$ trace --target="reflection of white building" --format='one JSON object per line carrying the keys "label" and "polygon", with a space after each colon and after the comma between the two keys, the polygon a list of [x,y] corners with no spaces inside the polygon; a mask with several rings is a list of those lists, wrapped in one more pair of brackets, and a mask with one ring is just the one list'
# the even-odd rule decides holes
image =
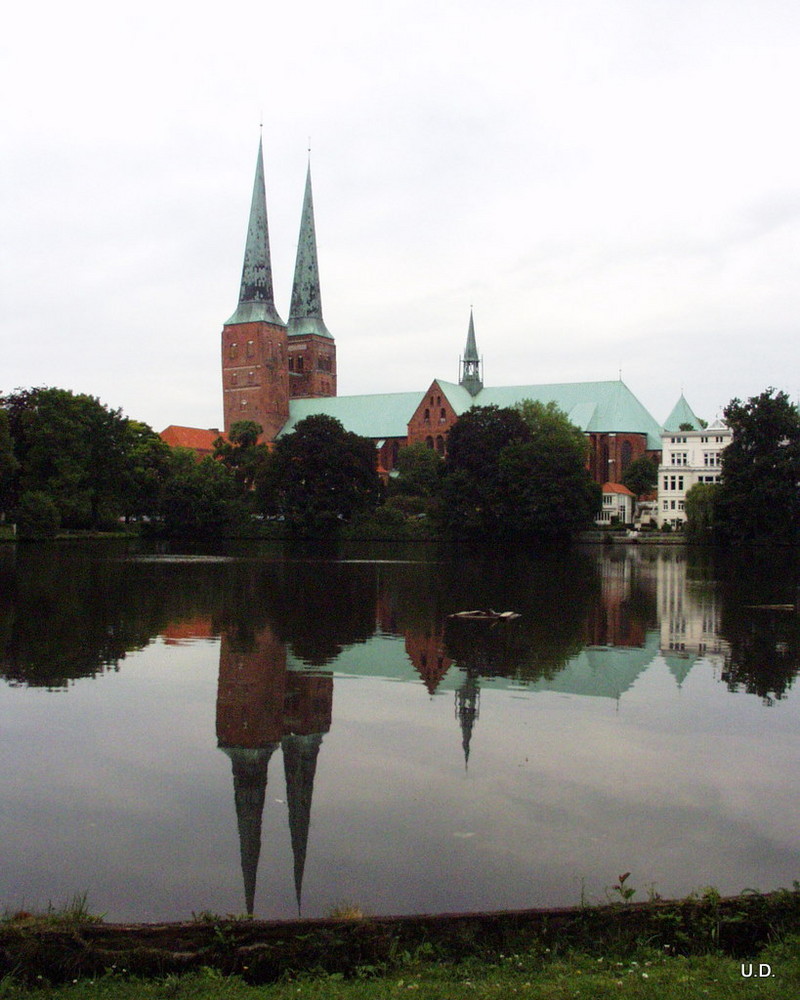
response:
{"label": "reflection of white building", "polygon": [[685,521],[685,500],[687,492],[697,483],[717,483],[720,478],[722,453],[731,440],[732,432],[719,418],[704,429],[682,395],[665,423],[662,435],[662,462],[658,471],[658,500],[657,523],[660,528],[665,522],[679,528]]}
{"label": "reflection of white building", "polygon": [[715,580],[711,579],[693,578],[687,572],[687,563],[683,554],[664,553],[657,563],[657,579],[658,611],[661,637],[660,646],[664,657],[684,656],[690,659],[700,655],[722,666],[728,644],[719,637],[721,612]]}

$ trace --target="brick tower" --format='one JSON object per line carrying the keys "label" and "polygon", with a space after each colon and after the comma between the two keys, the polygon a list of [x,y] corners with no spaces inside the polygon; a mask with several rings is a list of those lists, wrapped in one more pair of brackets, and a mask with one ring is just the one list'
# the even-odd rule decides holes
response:
{"label": "brick tower", "polygon": [[275,309],[268,232],[262,144],[259,140],[259,146],[239,299],[237,309],[224,325],[222,336],[222,362],[224,425],[226,435],[236,421],[251,420],[261,425],[264,431],[261,440],[272,441],[289,417],[289,383],[287,371],[287,328]]}
{"label": "brick tower", "polygon": [[289,393],[292,398],[309,397],[328,397],[337,395],[336,352],[335,343],[323,320],[322,313],[310,168],[310,163],[307,174],[288,325],[288,365]]}

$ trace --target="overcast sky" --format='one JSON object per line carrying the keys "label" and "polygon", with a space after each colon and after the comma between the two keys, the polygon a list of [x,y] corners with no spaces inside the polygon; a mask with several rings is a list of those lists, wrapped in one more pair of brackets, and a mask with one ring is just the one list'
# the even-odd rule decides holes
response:
{"label": "overcast sky", "polygon": [[488,385],[622,378],[660,422],[683,391],[698,415],[712,419],[731,398],[755,395],[770,385],[800,395],[800,128],[800,5],[794,0],[540,0],[265,3],[236,0],[214,7],[166,1],[16,4],[4,17],[0,54],[1,389],[50,384],[90,393],[159,430],[171,423],[222,426],[219,343],[222,324],[236,307],[259,132],[262,125],[277,310],[287,319],[310,136],[324,317],[337,342],[340,394],[426,389],[433,376],[455,381],[472,305]]}

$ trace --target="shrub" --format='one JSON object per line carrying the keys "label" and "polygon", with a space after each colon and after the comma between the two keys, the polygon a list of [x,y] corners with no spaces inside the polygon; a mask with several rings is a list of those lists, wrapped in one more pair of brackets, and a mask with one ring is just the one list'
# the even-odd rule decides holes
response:
{"label": "shrub", "polygon": [[58,509],[50,496],[44,492],[36,491],[28,491],[21,495],[15,514],[18,536],[23,539],[36,539],[53,538],[60,526],[60,515]]}

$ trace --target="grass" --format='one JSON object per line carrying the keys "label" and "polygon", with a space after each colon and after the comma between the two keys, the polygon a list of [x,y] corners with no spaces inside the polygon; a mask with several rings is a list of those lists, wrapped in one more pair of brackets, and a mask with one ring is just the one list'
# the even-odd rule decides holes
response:
{"label": "grass", "polygon": [[721,955],[673,957],[644,946],[625,958],[609,955],[597,957],[583,953],[552,954],[536,949],[497,957],[495,962],[468,959],[457,963],[438,963],[412,956],[389,972],[362,967],[353,978],[319,973],[288,977],[276,983],[258,986],[248,984],[241,976],[225,976],[210,967],[188,974],[144,980],[128,977],[122,969],[112,969],[101,976],[52,987],[43,982],[27,987],[10,975],[0,980],[0,999],[9,1000],[165,1000],[172,997],[187,1000],[412,1000],[507,1000],[513,996],[533,1000],[590,1000],[650,998],[661,1000],[741,1000],[752,997],[768,1000],[796,1000],[800,993],[800,937],[791,937],[764,950],[751,961],[771,966],[770,978],[742,977],[742,961]]}
{"label": "grass", "polygon": [[78,894],[58,908],[49,903],[46,911],[39,913],[30,912],[25,910],[7,911],[0,917],[0,922],[7,926],[12,925],[17,929],[60,928],[102,922],[104,916],[92,914],[88,908],[87,893]]}

